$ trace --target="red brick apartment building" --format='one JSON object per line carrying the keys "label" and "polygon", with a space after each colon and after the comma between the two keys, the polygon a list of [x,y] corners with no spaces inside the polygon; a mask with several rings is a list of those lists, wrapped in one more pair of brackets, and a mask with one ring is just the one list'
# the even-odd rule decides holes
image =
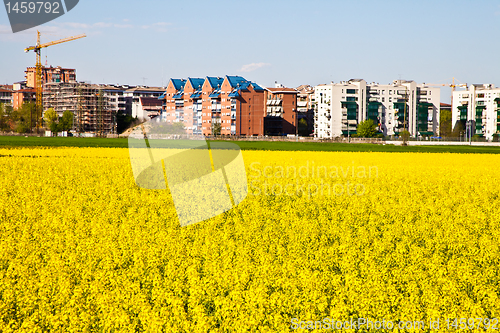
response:
{"label": "red brick apartment building", "polygon": [[[273,118],[273,134],[294,134],[296,122],[295,117],[297,91],[289,88],[264,88],[239,76],[226,76],[224,77],[215,77],[179,79],[171,79],[164,94],[159,98],[164,100],[162,114],[162,119],[170,123],[183,122],[187,132],[191,134],[211,135],[217,127],[215,124],[220,124],[220,135],[234,135],[253,136],[265,134],[268,115]],[[273,100],[280,112],[275,111],[271,116],[267,104],[269,98]]]}
{"label": "red brick apartment building", "polygon": [[[57,67],[46,67],[42,66],[42,83],[61,82],[69,83],[70,82],[76,82],[76,70],[74,69],[63,68],[59,66]],[[26,83],[27,87],[31,87],[32,88],[36,87],[36,67],[28,67],[25,73]]]}
{"label": "red brick apartment building", "polygon": [[297,123],[296,116],[297,118],[297,97],[298,91],[292,88],[283,88],[267,88],[266,107],[267,107],[266,128],[266,135],[274,135],[295,134]]}
{"label": "red brick apartment building", "polygon": [[36,100],[36,92],[35,88],[25,88],[18,90],[14,90],[12,94],[12,99],[13,103],[12,105],[14,109],[21,107],[24,102],[35,102]]}

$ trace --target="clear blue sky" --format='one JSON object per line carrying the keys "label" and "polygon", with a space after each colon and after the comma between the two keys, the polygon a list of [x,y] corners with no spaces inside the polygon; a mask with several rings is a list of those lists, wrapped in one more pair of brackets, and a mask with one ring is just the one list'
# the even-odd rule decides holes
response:
{"label": "clear blue sky", "polygon": [[[333,1],[329,0],[229,1],[153,1],[81,0],[73,10],[61,17],[38,27],[42,33],[42,43],[82,33],[88,34],[86,38],[46,48],[42,51],[44,64],[47,55],[48,65],[77,68],[77,79],[96,83],[143,84],[154,86],[165,84],[171,76],[176,78],[233,75],[240,75],[266,86],[271,86],[277,81],[291,88],[303,84],[315,85],[354,78],[362,78],[369,82],[388,83],[400,78],[430,83],[445,83],[455,77],[465,83],[493,83],[500,86],[500,26],[500,2],[496,0],[460,1]],[[5,8],[0,10],[0,84],[23,80],[24,69],[35,64],[35,53],[23,53],[23,48],[35,44],[37,28],[14,34],[11,31]],[[442,89],[442,101],[449,100],[448,90]]]}

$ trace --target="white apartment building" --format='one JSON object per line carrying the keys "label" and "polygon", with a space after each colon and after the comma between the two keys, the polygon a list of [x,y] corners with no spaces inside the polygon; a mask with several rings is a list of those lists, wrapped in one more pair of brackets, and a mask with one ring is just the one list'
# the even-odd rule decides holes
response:
{"label": "white apartment building", "polygon": [[315,111],[315,136],[319,138],[331,138],[343,135],[345,136],[356,133],[358,123],[371,118],[385,136],[397,134],[406,128],[412,136],[437,134],[439,130],[440,89],[417,84],[413,81],[397,80],[391,84],[383,85],[376,83],[367,84],[364,80],[356,79],[343,82],[317,86],[315,96],[317,104]]}
{"label": "white apartment building", "polygon": [[331,138],[346,135],[354,134],[357,128],[357,124],[365,119],[366,101],[366,83],[364,80],[356,79],[354,80],[315,86],[315,99],[316,105],[314,117],[314,136],[320,138]]}
{"label": "white apartment building", "polygon": [[494,134],[500,134],[500,88],[495,88],[493,84],[473,84],[465,90],[454,91],[452,103],[452,124],[454,128],[460,120],[464,129],[466,124],[470,120],[472,124],[472,135],[477,135],[481,137],[485,137],[487,140],[491,140]]}

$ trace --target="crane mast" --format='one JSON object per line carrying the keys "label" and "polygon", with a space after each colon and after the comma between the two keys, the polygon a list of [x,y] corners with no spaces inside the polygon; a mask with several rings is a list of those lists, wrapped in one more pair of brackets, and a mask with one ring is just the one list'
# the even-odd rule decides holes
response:
{"label": "crane mast", "polygon": [[41,53],[41,49],[50,46],[86,37],[85,34],[78,35],[42,44],[41,45],[40,38],[40,33],[41,32],[37,31],[37,41],[36,45],[25,48],[24,52],[34,51],[36,55],[35,76],[36,105],[36,120],[37,134],[42,125],[43,101],[43,87],[42,76]]}

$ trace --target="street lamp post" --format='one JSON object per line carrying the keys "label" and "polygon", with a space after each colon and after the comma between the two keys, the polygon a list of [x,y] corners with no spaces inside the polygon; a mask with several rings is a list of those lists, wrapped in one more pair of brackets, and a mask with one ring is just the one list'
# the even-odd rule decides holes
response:
{"label": "street lamp post", "polygon": [[298,142],[298,110],[294,108],[294,109],[291,110],[295,113],[295,126],[296,130],[295,132],[296,142]]}
{"label": "street lamp post", "polygon": [[348,143],[350,143],[350,139],[349,124],[350,126],[349,122],[349,118],[347,118],[347,124],[348,138]]}

